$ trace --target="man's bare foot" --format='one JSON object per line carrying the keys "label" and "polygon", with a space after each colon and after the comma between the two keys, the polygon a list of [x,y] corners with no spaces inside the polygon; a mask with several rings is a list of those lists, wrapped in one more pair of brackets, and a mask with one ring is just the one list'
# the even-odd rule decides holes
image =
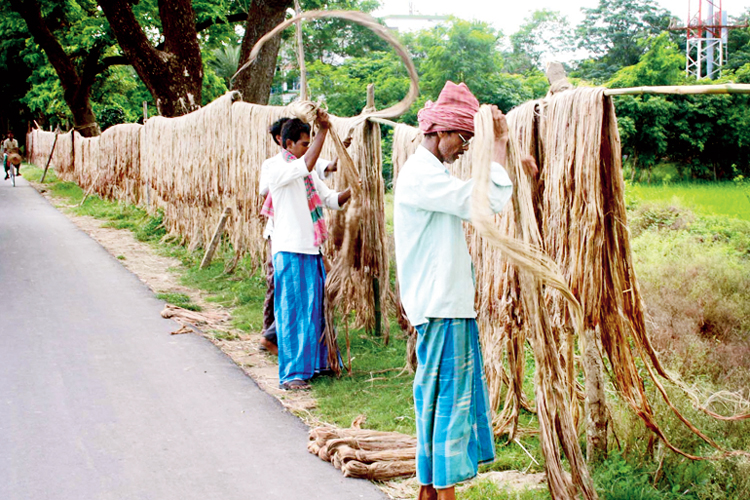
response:
{"label": "man's bare foot", "polygon": [[265,347],[267,351],[274,355],[278,355],[278,349],[277,345],[273,343],[264,337],[265,338],[262,338],[260,342],[261,346]]}

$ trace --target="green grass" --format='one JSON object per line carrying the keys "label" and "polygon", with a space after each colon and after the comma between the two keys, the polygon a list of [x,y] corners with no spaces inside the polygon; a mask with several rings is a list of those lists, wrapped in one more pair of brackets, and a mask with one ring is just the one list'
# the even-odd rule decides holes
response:
{"label": "green grass", "polygon": [[179,293],[157,293],[156,296],[159,299],[174,305],[193,311],[201,311],[201,307],[199,305],[192,303],[191,298],[185,294]]}
{"label": "green grass", "polygon": [[652,202],[657,201],[672,203],[684,206],[701,215],[723,215],[742,220],[750,221],[750,201],[749,190],[729,181],[724,183],[681,183],[655,185],[639,184],[632,184],[627,187],[627,197],[629,201],[641,202],[648,201]]}

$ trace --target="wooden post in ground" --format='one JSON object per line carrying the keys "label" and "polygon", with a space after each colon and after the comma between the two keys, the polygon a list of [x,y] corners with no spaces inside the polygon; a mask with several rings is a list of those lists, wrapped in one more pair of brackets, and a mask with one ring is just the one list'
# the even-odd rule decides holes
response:
{"label": "wooden post in ground", "polygon": [[[374,313],[374,336],[382,336],[382,311],[379,277],[373,277],[372,281]],[[367,95],[365,111],[372,112],[370,111],[375,111],[375,89],[374,84],[368,84],[367,89]]]}
{"label": "wooden post in ground", "polygon": [[215,251],[221,239],[227,219],[231,213],[231,207],[226,207],[223,212],[209,245],[200,264],[200,269],[204,269],[209,266]]}
{"label": "wooden post in ground", "polygon": [[[146,197],[146,210],[148,211],[150,204],[150,170],[147,170],[147,177],[145,185]],[[145,127],[148,116],[148,109],[147,102],[143,100],[143,126]],[[143,157],[140,160],[140,168],[143,168]],[[142,149],[143,148],[139,148],[139,156]]]}
{"label": "wooden post in ground", "polygon": [[79,207],[83,205],[86,201],[95,187],[95,186],[98,181],[99,176],[101,172],[102,171],[98,170],[93,182],[92,183],[87,190],[82,200],[79,205]]}
{"label": "wooden post in ground", "polygon": [[40,183],[43,183],[46,176],[51,160],[53,156],[58,137],[60,131],[59,127],[59,125],[55,131],[55,137],[53,143],[48,160],[45,167],[43,174],[41,178]]}

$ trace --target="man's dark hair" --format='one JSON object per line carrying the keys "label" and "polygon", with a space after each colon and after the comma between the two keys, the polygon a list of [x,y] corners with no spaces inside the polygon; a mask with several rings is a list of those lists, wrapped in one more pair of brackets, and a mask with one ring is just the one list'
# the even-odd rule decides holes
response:
{"label": "man's dark hair", "polygon": [[292,140],[292,142],[298,142],[303,134],[310,134],[311,127],[296,117],[288,120],[283,126],[281,131],[282,141],[282,146],[286,145],[287,140]]}
{"label": "man's dark hair", "polygon": [[269,132],[274,140],[278,145],[277,136],[281,135],[282,128],[285,123],[291,119],[288,117],[283,117],[275,121],[269,128]]}

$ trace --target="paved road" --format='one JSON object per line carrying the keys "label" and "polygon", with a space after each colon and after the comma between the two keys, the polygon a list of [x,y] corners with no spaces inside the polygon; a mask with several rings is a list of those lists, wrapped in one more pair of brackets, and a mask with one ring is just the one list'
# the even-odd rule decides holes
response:
{"label": "paved road", "polygon": [[330,465],[306,452],[307,428],[263,391],[211,343],[196,335],[169,336],[175,325],[159,316],[163,304],[142,283],[94,241],[78,229],[21,178],[16,188],[0,180],[0,447],[0,500],[148,500],[323,499],[327,500],[384,499],[382,493],[366,481],[346,479]]}

